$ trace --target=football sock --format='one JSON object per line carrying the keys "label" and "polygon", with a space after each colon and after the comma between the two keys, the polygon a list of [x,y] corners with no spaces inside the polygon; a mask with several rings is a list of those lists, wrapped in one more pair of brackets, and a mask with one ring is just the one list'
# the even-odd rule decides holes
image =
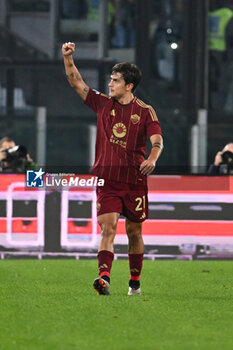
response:
{"label": "football sock", "polygon": [[138,289],[140,286],[140,281],[129,280],[129,287],[136,289]]}
{"label": "football sock", "polygon": [[[98,263],[99,273],[100,277],[102,277],[107,281],[109,282],[110,280],[110,273],[112,265],[112,262],[114,258],[114,254],[112,252],[105,250],[103,250],[98,253]],[[108,277],[109,279],[109,281],[105,278]]]}
{"label": "football sock", "polygon": [[130,276],[130,280],[133,281],[138,281],[140,280],[140,276],[143,262],[143,253],[141,254],[129,254],[129,258]]}
{"label": "football sock", "polygon": [[106,275],[102,275],[101,278],[102,278],[110,284],[110,277]]}

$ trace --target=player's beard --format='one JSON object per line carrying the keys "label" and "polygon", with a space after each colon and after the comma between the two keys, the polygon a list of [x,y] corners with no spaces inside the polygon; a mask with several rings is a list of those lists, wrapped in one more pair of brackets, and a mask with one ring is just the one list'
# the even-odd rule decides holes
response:
{"label": "player's beard", "polygon": [[109,96],[111,97],[115,97],[114,94],[114,93],[110,88],[109,91]]}
{"label": "player's beard", "polygon": [[120,95],[115,93],[115,91],[111,91],[110,89],[109,94],[110,97],[116,99],[114,100],[118,100],[122,98],[122,94],[120,94]]}

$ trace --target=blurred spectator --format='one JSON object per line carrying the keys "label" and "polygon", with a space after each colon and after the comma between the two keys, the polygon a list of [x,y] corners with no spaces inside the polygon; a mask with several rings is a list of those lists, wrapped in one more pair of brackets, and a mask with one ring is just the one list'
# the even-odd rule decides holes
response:
{"label": "blurred spectator", "polygon": [[[99,0],[86,0],[86,6],[88,9],[87,13],[88,11],[87,18],[90,20],[99,20]],[[108,24],[110,23],[115,12],[115,4],[116,0],[109,0],[108,3]]]}
{"label": "blurred spectator", "polygon": [[[107,5],[108,3],[108,9],[107,7],[108,15],[107,21],[108,25],[108,31],[109,41],[113,34],[115,23],[115,12],[116,14],[115,5],[116,0],[108,0]],[[91,21],[99,21],[99,15],[100,17],[99,8],[99,0],[86,0],[86,5],[88,9],[87,14],[87,19]]]}
{"label": "blurred spectator", "polygon": [[59,2],[60,6],[60,14],[61,18],[66,19],[75,19],[86,18],[87,14],[87,4],[86,0],[62,0]]}
{"label": "blurred spectator", "polygon": [[88,20],[98,20],[99,18],[99,0],[87,0],[88,10],[88,14],[87,16]]}
{"label": "blurred spectator", "polygon": [[33,161],[30,156],[27,152],[27,150],[24,146],[15,144],[14,140],[6,136],[1,139],[0,140],[0,172],[11,173],[23,173],[27,171],[25,170],[33,170],[37,168],[36,164]]}
{"label": "blurred spectator", "polygon": [[160,12],[155,13],[152,20],[154,31],[151,36],[152,58],[152,69],[154,76],[158,79],[166,81],[174,84],[176,90],[179,90],[181,77],[180,72],[180,51],[182,35],[182,7],[178,1],[161,3]]}
{"label": "blurred spectator", "polygon": [[209,174],[218,175],[226,175],[233,174],[233,143],[228,143],[223,149],[222,151],[217,152],[214,162],[210,167],[208,171]]}
{"label": "blurred spectator", "polygon": [[[233,33],[232,29],[233,9],[233,4],[232,0],[228,0],[223,3],[219,1],[215,0],[211,0],[210,4],[209,21],[209,75],[210,97],[210,108],[214,108],[213,104],[216,100],[217,108],[224,108],[224,102],[229,85],[228,65],[231,61],[229,54],[229,48],[232,47]],[[218,99],[213,94],[214,92],[218,92]]]}
{"label": "blurred spectator", "polygon": [[135,19],[135,0],[115,0],[115,8],[116,18],[115,29],[115,33],[111,41],[112,46],[116,48],[127,48],[134,47],[135,43],[135,25],[134,27]]}

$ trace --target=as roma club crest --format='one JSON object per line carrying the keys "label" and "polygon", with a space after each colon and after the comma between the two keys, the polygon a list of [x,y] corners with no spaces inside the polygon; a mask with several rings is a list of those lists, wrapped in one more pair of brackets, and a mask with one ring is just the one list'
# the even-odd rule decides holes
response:
{"label": "as roma club crest", "polygon": [[135,124],[139,123],[140,119],[140,116],[136,114],[132,114],[134,115],[131,115],[130,119],[133,124]]}
{"label": "as roma club crest", "polygon": [[118,138],[122,138],[126,135],[127,131],[127,130],[126,126],[122,123],[116,123],[113,127],[113,134]]}

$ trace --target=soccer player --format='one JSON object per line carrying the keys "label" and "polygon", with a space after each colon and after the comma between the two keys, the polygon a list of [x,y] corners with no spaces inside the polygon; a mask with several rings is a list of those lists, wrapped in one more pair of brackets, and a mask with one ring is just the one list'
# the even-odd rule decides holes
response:
{"label": "soccer player", "polygon": [[[98,259],[99,277],[95,279],[93,286],[99,294],[108,295],[110,288],[110,273],[114,256],[114,240],[120,213],[126,217],[126,231],[128,238],[128,246],[130,275],[128,295],[141,295],[140,277],[143,261],[144,245],[142,235],[142,222],[147,219],[148,213],[147,182],[147,177],[154,169],[163,148],[163,142],[160,125],[154,109],[137,98],[133,93],[141,79],[141,72],[135,64],[127,63],[116,64],[112,69],[109,85],[109,97],[90,88],[83,80],[74,63],[72,55],[75,50],[75,44],[70,42],[62,45],[62,50],[67,78],[70,84],[80,96],[86,105],[97,113],[97,131],[95,163],[92,170],[92,174],[104,179],[106,183],[101,187],[97,187],[97,209],[98,223],[101,229],[101,238],[98,251]],[[152,147],[149,157],[145,159],[146,140],[148,135],[150,139]]]}

